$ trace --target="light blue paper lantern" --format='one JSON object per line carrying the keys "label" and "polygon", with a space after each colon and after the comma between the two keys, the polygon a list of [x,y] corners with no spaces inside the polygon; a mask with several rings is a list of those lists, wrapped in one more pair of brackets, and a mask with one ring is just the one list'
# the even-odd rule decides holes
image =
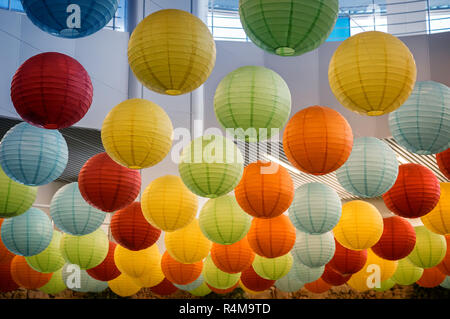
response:
{"label": "light blue paper lantern", "polygon": [[106,217],[106,213],[91,206],[84,200],[79,190],[78,183],[74,182],[64,186],[57,191],[52,199],[50,206],[50,214],[56,226],[64,232],[73,235],[86,235],[95,231],[102,225]]}
{"label": "light blue paper lantern", "polygon": [[348,159],[344,165],[339,168],[336,172],[337,179],[344,189],[353,194],[360,197],[367,198],[377,197],[382,195],[388,191],[394,184],[397,178],[399,164],[395,153],[385,142],[373,137],[363,137],[355,139],[352,151]]}
{"label": "light blue paper lantern", "polygon": [[444,151],[449,147],[450,139],[450,88],[443,84],[431,81],[425,81],[423,82],[417,82],[413,91],[409,98],[401,107],[389,115],[389,126],[392,134],[397,143],[409,151],[421,155],[426,155],[435,154]]}
{"label": "light blue paper lantern", "polygon": [[330,187],[324,184],[318,183],[308,183],[296,188],[293,202],[288,210],[290,219],[295,227],[300,231],[311,234],[322,234],[331,231],[336,225],[341,217],[342,207],[341,201],[337,193]]}
{"label": "light blue paper lantern", "polygon": [[182,285],[174,284],[174,286],[175,286],[181,290],[188,291],[194,290],[201,286],[203,284],[204,280],[203,276],[201,275],[194,281],[186,285]]}
{"label": "light blue paper lantern", "polygon": [[289,293],[295,292],[301,289],[304,285],[305,284],[298,279],[299,275],[298,276],[299,268],[299,263],[295,261],[292,265],[291,269],[288,274],[275,282],[275,287],[284,292]]}
{"label": "light blue paper lantern", "polygon": [[450,276],[446,276],[446,277],[442,283],[441,282],[440,286],[447,289],[450,289]]}
{"label": "light blue paper lantern", "polygon": [[0,145],[0,163],[6,175],[15,181],[30,186],[36,186],[48,184],[58,178],[63,172],[66,167],[68,160],[68,149],[66,141],[60,132],[56,130],[49,130],[38,128],[27,123],[19,123],[10,129],[4,136]]}
{"label": "light blue paper lantern", "polygon": [[292,268],[294,278],[295,278],[299,281],[305,283],[303,284],[310,283],[317,280],[323,275],[325,268],[325,266],[318,267],[314,268],[309,267],[299,262],[294,258],[294,263],[295,267]]}
{"label": "light blue paper lantern", "polygon": [[81,270],[78,265],[67,263],[62,269],[62,277],[65,284],[69,289],[77,292],[88,293],[86,292],[95,293],[99,293],[105,290],[108,286],[107,282],[97,280],[92,277],[88,274],[86,270]]}
{"label": "light blue paper lantern", "polygon": [[296,237],[296,241],[291,252],[295,260],[311,268],[317,268],[325,265],[333,258],[335,251],[335,242],[333,234],[330,232],[318,235],[313,235],[302,232],[297,232]]}
{"label": "light blue paper lantern", "polygon": [[21,215],[9,219],[5,219],[1,227],[1,238],[6,248],[14,254],[27,257],[37,255],[46,249],[49,245],[53,236],[53,227],[50,219],[42,210],[31,207],[28,211]]}

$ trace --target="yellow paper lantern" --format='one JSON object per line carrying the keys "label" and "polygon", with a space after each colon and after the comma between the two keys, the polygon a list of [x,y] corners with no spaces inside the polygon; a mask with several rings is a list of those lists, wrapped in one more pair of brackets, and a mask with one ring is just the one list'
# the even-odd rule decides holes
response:
{"label": "yellow paper lantern", "polygon": [[440,183],[441,195],[438,203],[433,210],[421,218],[421,220],[426,228],[437,234],[444,235],[450,234],[450,183]]}
{"label": "yellow paper lantern", "polygon": [[133,278],[135,284],[141,287],[150,288],[158,285],[163,281],[165,277],[161,267],[161,261],[162,257],[158,250],[158,254],[154,254],[152,257],[153,261],[146,267],[145,273],[141,276],[137,278]]}
{"label": "yellow paper lantern", "polygon": [[197,88],[206,81],[214,68],[216,57],[216,51],[214,39],[208,28],[200,19],[185,11],[173,9],[168,9],[156,12],[148,16],[139,24],[131,35],[128,47],[128,58],[131,69],[137,78],[149,89],[162,94],[173,95],[178,95],[190,92]]}
{"label": "yellow paper lantern", "polygon": [[167,155],[171,148],[173,136],[173,127],[170,118],[162,108],[154,103],[143,99],[130,99],[119,104],[111,110],[104,120],[101,132],[101,137],[103,145],[108,155],[115,161],[121,165],[133,169],[140,169],[153,166],[160,162]]}
{"label": "yellow paper lantern", "polygon": [[116,294],[119,296],[124,297],[128,297],[137,294],[141,288],[135,282],[132,278],[127,275],[123,273],[120,276],[110,281],[108,281],[108,285],[111,290]]}
{"label": "yellow paper lantern", "polygon": [[338,101],[347,108],[358,113],[371,116],[377,116],[391,112],[397,109],[408,99],[415,85],[417,72],[414,58],[407,46],[400,40],[394,36],[386,33],[375,31],[370,31],[357,34],[344,41],[335,52],[331,60],[328,73],[330,86]]}
{"label": "yellow paper lantern", "polygon": [[117,244],[114,254],[114,260],[118,269],[122,272],[133,278],[138,279],[142,278],[149,273],[158,273],[158,267],[161,268],[160,265],[161,256],[156,243],[148,248],[138,251],[132,251],[125,248]]}

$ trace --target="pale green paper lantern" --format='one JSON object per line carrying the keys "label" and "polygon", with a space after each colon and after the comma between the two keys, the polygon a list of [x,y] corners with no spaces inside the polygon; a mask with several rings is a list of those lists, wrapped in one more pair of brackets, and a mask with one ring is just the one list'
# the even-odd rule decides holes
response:
{"label": "pale green paper lantern", "polygon": [[51,278],[49,282],[45,285],[38,289],[41,291],[50,295],[54,295],[58,294],[63,291],[67,288],[62,277],[62,266],[60,269],[53,273]]}
{"label": "pale green paper lantern", "polygon": [[203,275],[201,275],[194,281],[186,285],[182,285],[174,284],[174,286],[175,286],[181,290],[188,291],[194,290],[200,287],[204,282],[204,280]]}
{"label": "pale green paper lantern", "polygon": [[333,234],[330,232],[319,235],[313,235],[297,231],[296,241],[292,250],[293,257],[299,262],[311,268],[315,268],[320,267],[325,265],[333,258],[335,251],[335,242]]}
{"label": "pale green paper lantern", "polygon": [[224,272],[215,266],[210,255],[204,260],[203,271],[202,272],[205,282],[215,288],[220,289],[227,289],[232,287],[239,281],[241,273],[231,274]]}
{"label": "pale green paper lantern", "polygon": [[418,267],[411,262],[408,258],[404,258],[400,260],[399,259],[396,271],[391,278],[394,282],[400,285],[405,285],[405,286],[414,284],[417,281],[422,277],[424,271],[423,268]]}
{"label": "pale green paper lantern", "polygon": [[275,258],[268,258],[262,257],[256,254],[252,265],[255,272],[260,276],[265,279],[270,280],[277,280],[287,275],[291,269],[293,262],[293,257],[289,252],[288,254]]}
{"label": "pale green paper lantern", "polygon": [[97,280],[92,277],[84,270],[80,269],[78,265],[70,264],[65,264],[62,270],[62,275],[63,281],[67,287],[71,290],[78,292],[87,293],[87,292],[94,293],[99,293],[105,290],[108,286],[108,282],[101,281]]}
{"label": "pale green paper lantern", "polygon": [[446,276],[445,280],[439,285],[442,287],[448,289],[450,289],[450,276]]}
{"label": "pale green paper lantern", "polygon": [[56,272],[61,269],[65,265],[65,261],[61,253],[60,246],[62,235],[59,231],[54,230],[52,239],[48,247],[42,252],[34,256],[26,257],[26,260],[29,266],[35,270],[42,273],[52,273]]}
{"label": "pale green paper lantern", "polygon": [[320,278],[324,272],[325,268],[325,266],[318,267],[314,268],[311,268],[299,262],[294,257],[294,262],[292,268],[294,272],[293,275],[297,280],[304,283],[304,284],[308,283],[313,282]]}
{"label": "pale green paper lantern", "polygon": [[415,246],[413,250],[407,258],[416,266],[424,269],[431,268],[437,265],[444,259],[447,249],[447,244],[444,236],[434,233],[429,230],[424,226],[418,226],[414,228],[416,232],[416,242]]}
{"label": "pale green paper lantern", "polygon": [[283,277],[277,280],[275,284],[275,287],[284,292],[289,293],[295,292],[301,289],[304,285],[304,283],[299,280],[297,272],[299,272],[299,269],[298,262],[293,261],[293,263],[289,272]]}

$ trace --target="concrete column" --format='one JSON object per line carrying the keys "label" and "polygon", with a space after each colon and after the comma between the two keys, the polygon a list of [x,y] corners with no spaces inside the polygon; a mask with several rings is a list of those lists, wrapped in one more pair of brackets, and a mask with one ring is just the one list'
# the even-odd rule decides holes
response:
{"label": "concrete column", "polygon": [[397,36],[405,36],[423,34],[427,34],[427,0],[405,4],[405,0],[386,0],[388,32]]}

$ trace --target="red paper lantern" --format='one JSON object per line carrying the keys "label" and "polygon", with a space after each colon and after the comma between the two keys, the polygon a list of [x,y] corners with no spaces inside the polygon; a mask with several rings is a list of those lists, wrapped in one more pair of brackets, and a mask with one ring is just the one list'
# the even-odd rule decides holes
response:
{"label": "red paper lantern", "polygon": [[[0,237],[0,264],[5,263],[10,263],[14,257],[15,255],[7,249]],[[4,220],[2,217],[0,220],[0,229]]]}
{"label": "red paper lantern", "polygon": [[171,283],[167,278],[164,278],[164,279],[162,282],[155,286],[150,288],[150,289],[152,292],[161,296],[166,296],[170,295],[174,293],[179,289]]}
{"label": "red paper lantern", "polygon": [[361,250],[357,251],[348,249],[343,246],[335,239],[335,253],[333,257],[328,264],[332,269],[343,275],[347,275],[356,273],[360,271],[364,266],[367,260],[367,250]]}
{"label": "red paper lantern", "polygon": [[143,215],[140,202],[135,202],[127,207],[116,212],[112,217],[110,226],[112,235],[117,242],[122,246],[130,250],[136,251],[148,248],[156,242],[160,236],[161,230],[149,224]]}
{"label": "red paper lantern", "polygon": [[32,57],[23,63],[14,75],[11,86],[11,98],[17,112],[23,120],[37,127],[51,129],[60,129],[72,126],[85,116],[91,105],[93,96],[93,87],[88,73],[78,61],[64,54],[53,52],[46,52]]}
{"label": "red paper lantern", "polygon": [[316,294],[320,294],[325,292],[329,290],[332,286],[326,282],[321,278],[319,278],[319,279],[313,282],[305,284],[304,287],[306,289],[311,292]]}
{"label": "red paper lantern", "polygon": [[224,245],[213,243],[211,251],[211,256],[214,263],[219,269],[225,272],[230,273],[239,273],[250,267],[252,265],[255,255],[248,242],[247,236],[243,238],[243,239],[231,245]]}
{"label": "red paper lantern", "polygon": [[350,279],[352,275],[351,274],[347,275],[343,275],[339,273],[332,268],[327,264],[321,278],[327,283],[333,286],[339,286],[344,284]]}
{"label": "red paper lantern", "polygon": [[162,271],[167,279],[171,282],[175,284],[182,285],[186,285],[193,282],[201,275],[203,267],[203,262],[201,261],[195,263],[189,264],[184,264],[177,261],[166,251],[163,255],[161,262]]}
{"label": "red paper lantern", "polygon": [[447,150],[440,153],[436,154],[436,158],[438,166],[441,172],[449,179],[450,179],[450,148],[447,149]]}
{"label": "red paper lantern", "polygon": [[37,289],[43,286],[49,282],[53,274],[51,273],[41,273],[31,268],[26,261],[25,257],[21,256],[15,256],[11,263],[11,274],[14,281],[21,287],[28,289]]}
{"label": "red paper lantern", "polygon": [[440,186],[438,180],[431,170],[419,164],[414,164],[403,164],[399,166],[399,171],[397,179],[394,185],[389,191],[382,195],[384,202],[389,210],[402,217],[409,218],[416,218],[424,216],[432,210],[438,203],[440,196]]}
{"label": "red paper lantern", "polygon": [[141,177],[139,171],[126,168],[118,164],[114,161],[105,153],[101,153],[94,156],[87,161],[82,168],[79,174],[78,180],[80,193],[89,204],[105,212],[113,212],[117,210],[122,209],[133,203],[139,194],[141,186]]}
{"label": "red paper lantern", "polygon": [[114,260],[114,252],[116,248],[117,244],[110,241],[109,244],[109,248],[108,253],[102,263],[95,267],[87,270],[88,274],[95,279],[102,281],[110,281],[118,277],[121,273],[117,267]]}
{"label": "red paper lantern", "polygon": [[264,291],[270,288],[275,282],[275,280],[268,280],[261,277],[255,272],[252,266],[242,272],[240,278],[243,285],[250,290],[258,292]]}
{"label": "red paper lantern", "polygon": [[431,267],[433,268],[424,269],[424,271],[421,278],[416,282],[419,286],[426,288],[431,288],[439,286],[445,279],[446,275],[441,272],[440,271],[437,267]]}
{"label": "red paper lantern", "polygon": [[11,273],[11,264],[12,260],[0,264],[0,292],[4,293],[13,291],[18,289],[20,287],[19,286],[14,280]]}
{"label": "red paper lantern", "polygon": [[227,289],[219,289],[212,286],[207,283],[207,285],[210,289],[212,291],[217,294],[225,294],[230,293],[239,286],[239,282],[238,281],[235,285]]}
{"label": "red paper lantern", "polygon": [[383,233],[379,241],[373,246],[371,248],[374,253],[380,257],[387,260],[398,260],[406,257],[413,251],[416,241],[416,236],[414,228],[408,221],[398,216],[386,218],[382,219],[384,224]]}
{"label": "red paper lantern", "polygon": [[450,235],[446,235],[445,237],[447,244],[447,249],[446,254],[444,258],[439,265],[436,266],[441,272],[447,276],[450,276]]}

